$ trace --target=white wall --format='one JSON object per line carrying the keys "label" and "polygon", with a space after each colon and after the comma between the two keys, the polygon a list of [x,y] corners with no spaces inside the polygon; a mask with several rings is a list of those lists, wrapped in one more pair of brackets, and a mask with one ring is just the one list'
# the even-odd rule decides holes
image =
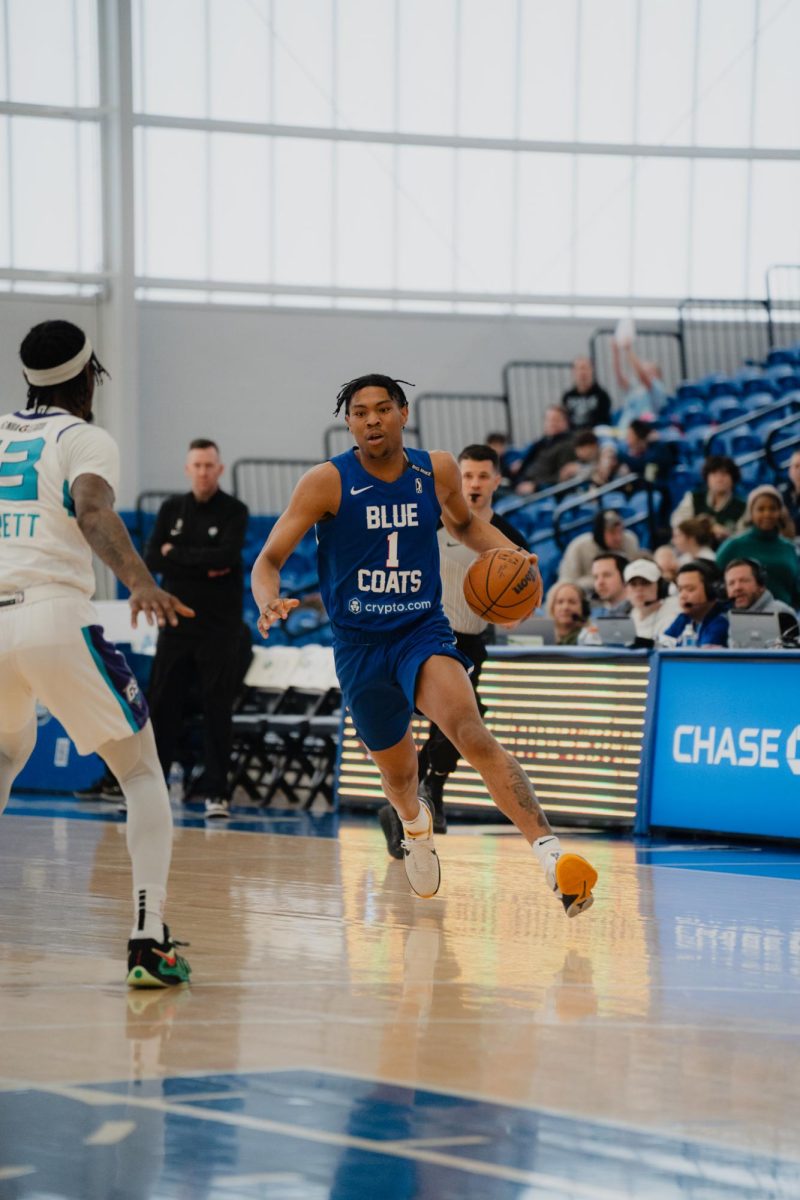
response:
{"label": "white wall", "polygon": [[413,422],[413,396],[432,390],[500,393],[502,365],[514,359],[567,359],[588,349],[588,337],[600,321],[575,322],[510,318],[265,311],[145,303],[139,308],[142,488],[181,486],[182,461],[190,437],[207,436],[219,442],[227,464],[239,457],[319,458],[324,429],[334,421],[332,411],[339,386],[352,377],[374,371],[413,381],[416,386],[409,390]]}
{"label": "white wall", "polygon": [[[409,391],[413,413],[413,397],[429,390],[500,393],[502,365],[514,359],[567,359],[587,349],[589,336],[600,321],[277,311],[144,302],[138,307],[140,468],[133,490],[183,488],[182,466],[188,441],[205,435],[219,442],[228,465],[240,457],[320,458],[324,431],[334,420],[332,412],[339,385],[357,375],[377,371],[415,382]],[[101,313],[96,303],[2,296],[0,300],[0,411],[25,406],[25,385],[20,373],[18,347],[28,328],[42,320],[62,317],[86,329],[112,376],[115,364],[104,355],[98,336]],[[97,392],[97,420],[103,425],[103,391]]]}

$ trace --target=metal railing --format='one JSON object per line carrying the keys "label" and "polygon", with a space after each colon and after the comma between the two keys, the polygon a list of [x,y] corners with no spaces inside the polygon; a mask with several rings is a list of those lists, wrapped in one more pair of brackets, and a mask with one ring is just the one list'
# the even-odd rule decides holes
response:
{"label": "metal railing", "polygon": [[416,400],[415,405],[420,444],[427,449],[443,449],[458,455],[465,446],[476,443],[483,444],[488,434],[494,431],[510,434],[509,408],[506,397],[494,394],[468,393],[442,393],[429,392],[421,394]]}
{"label": "metal railing", "polygon": [[[323,437],[323,458],[327,460],[351,448],[354,443],[353,437],[346,425],[340,424],[332,424],[325,429]],[[419,447],[418,429],[407,425],[403,433],[404,442],[414,447]]]}
{"label": "metal railing", "polygon": [[[636,343],[636,354],[640,360],[657,362],[661,369],[665,390],[671,394],[686,375],[686,366],[683,341],[677,329],[651,328],[643,326],[637,328]],[[615,330],[609,327],[596,329],[590,339],[590,355],[598,383],[607,390],[617,405],[622,403],[623,397],[619,388],[614,370],[612,344]],[[626,374],[631,375],[631,369],[623,362],[623,368]]]}
{"label": "metal railing", "polygon": [[503,390],[508,400],[509,414],[509,432],[515,445],[526,445],[542,435],[544,412],[548,406],[560,403],[563,393],[573,385],[572,363],[565,361],[532,361],[514,361],[506,364],[503,369]]}
{"label": "metal railing", "polygon": [[678,305],[678,332],[682,345],[685,378],[698,379],[713,372],[734,373],[747,359],[762,363],[772,346],[769,304],[768,300],[702,299],[688,298]]}
{"label": "metal railing", "polygon": [[786,465],[786,461],[779,461],[779,455],[786,450],[792,450],[800,445],[800,429],[795,433],[781,440],[781,436],[786,428],[800,422],[800,410],[786,417],[772,428],[766,438],[764,449],[764,453],[768,463],[777,478],[782,473]]}
{"label": "metal railing", "polygon": [[656,537],[658,529],[658,515],[656,505],[656,497],[662,502],[667,489],[638,475],[631,473],[567,500],[555,510],[553,521],[553,536],[557,545],[563,550],[574,535],[586,529],[588,522],[586,516],[570,521],[567,514],[582,507],[596,505],[597,512],[603,509],[602,499],[611,493],[645,491],[647,499],[647,508],[645,513],[634,513],[623,518],[624,528],[632,528],[646,520],[651,541]]}
{"label": "metal railing", "polygon": [[759,423],[786,408],[793,408],[800,411],[800,392],[793,392],[773,402],[729,420],[721,424],[709,433],[704,443],[704,453],[707,457],[712,451],[712,445],[717,438],[744,426],[748,426]]}
{"label": "metal railing", "polygon": [[248,505],[252,514],[276,514],[284,510],[297,483],[303,474],[317,464],[317,460],[291,460],[260,458],[244,458],[234,462],[232,470],[234,495]]}

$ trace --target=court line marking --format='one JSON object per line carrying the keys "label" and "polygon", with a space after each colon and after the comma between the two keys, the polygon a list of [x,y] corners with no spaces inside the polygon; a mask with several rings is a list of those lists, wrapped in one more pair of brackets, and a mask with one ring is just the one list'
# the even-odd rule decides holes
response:
{"label": "court line marking", "polygon": [[34,1166],[9,1166],[0,1168],[0,1181],[12,1180],[26,1176],[35,1173],[36,1169]]}
{"label": "court line marking", "polygon": [[293,1125],[264,1118],[249,1117],[245,1114],[233,1114],[200,1108],[187,1111],[185,1106],[148,1098],[76,1088],[46,1085],[38,1087],[39,1091],[93,1106],[108,1105],[134,1107],[169,1115],[227,1125],[340,1148],[359,1150],[367,1153],[425,1163],[474,1175],[554,1189],[560,1194],[569,1194],[589,1200],[619,1200],[619,1191],[584,1184],[564,1177],[461,1158],[434,1150],[407,1148],[403,1145]]}
{"label": "court line marking", "polygon": [[213,1185],[225,1188],[244,1187],[262,1183],[287,1184],[303,1183],[305,1177],[299,1173],[281,1172],[264,1172],[247,1175],[231,1176],[217,1176],[213,1178]]}
{"label": "court line marking", "polygon": [[[395,1076],[367,1076],[347,1069],[297,1063],[272,1067],[211,1071],[207,1068],[184,1070],[174,1078],[189,1079],[213,1076],[242,1077],[303,1073],[345,1078],[369,1085],[385,1084],[407,1090],[421,1090],[457,1099],[465,1099],[493,1106],[538,1114],[569,1123],[596,1126],[618,1133],[630,1132],[646,1137],[653,1137],[705,1149],[741,1152],[741,1143],[707,1138],[699,1138],[683,1132],[670,1132],[677,1122],[666,1125],[638,1125],[620,1118],[613,1119],[561,1110],[519,1099],[502,1098],[473,1090],[463,1091],[448,1090],[437,1084],[430,1084],[417,1078],[406,1079]],[[87,1104],[94,1088],[104,1086],[102,1081],[91,1083],[80,1081],[64,1084],[42,1084],[28,1080],[18,1081],[0,1078],[0,1091],[16,1092],[29,1090],[50,1091],[60,1087],[79,1091],[81,1100]],[[746,1153],[792,1166],[800,1166],[800,1156],[783,1152],[779,1155],[771,1150],[747,1148]],[[114,1103],[128,1102],[127,1092],[109,1093],[115,1097]],[[143,1083],[161,1084],[164,1078],[160,1075],[142,1079]],[[111,1079],[106,1085],[119,1082]],[[191,1110],[181,1112],[185,1117]]]}
{"label": "court line marking", "polygon": [[84,1138],[84,1144],[89,1146],[102,1145],[114,1145],[126,1139],[136,1128],[136,1122],[129,1120],[121,1120],[117,1121],[106,1121],[91,1134]]}

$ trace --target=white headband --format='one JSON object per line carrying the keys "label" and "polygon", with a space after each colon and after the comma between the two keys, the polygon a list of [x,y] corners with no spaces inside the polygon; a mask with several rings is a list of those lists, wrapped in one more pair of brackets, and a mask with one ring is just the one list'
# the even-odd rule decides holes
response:
{"label": "white headband", "polygon": [[87,335],[83,348],[70,360],[54,367],[46,369],[34,369],[23,366],[23,372],[30,385],[44,387],[65,383],[79,375],[92,356],[93,350],[90,340]]}

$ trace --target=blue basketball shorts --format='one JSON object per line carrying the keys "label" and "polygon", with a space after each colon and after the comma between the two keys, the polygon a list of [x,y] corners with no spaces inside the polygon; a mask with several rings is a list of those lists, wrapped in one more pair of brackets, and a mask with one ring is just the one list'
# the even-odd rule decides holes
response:
{"label": "blue basketball shorts", "polygon": [[363,642],[334,640],[335,665],[344,700],[359,736],[369,750],[379,751],[387,749],[401,741],[407,730],[415,709],[415,691],[419,670],[428,659],[438,655],[453,658],[470,671],[473,663],[458,650],[451,627],[443,615],[424,619],[406,632],[399,630],[387,635],[365,635]]}

